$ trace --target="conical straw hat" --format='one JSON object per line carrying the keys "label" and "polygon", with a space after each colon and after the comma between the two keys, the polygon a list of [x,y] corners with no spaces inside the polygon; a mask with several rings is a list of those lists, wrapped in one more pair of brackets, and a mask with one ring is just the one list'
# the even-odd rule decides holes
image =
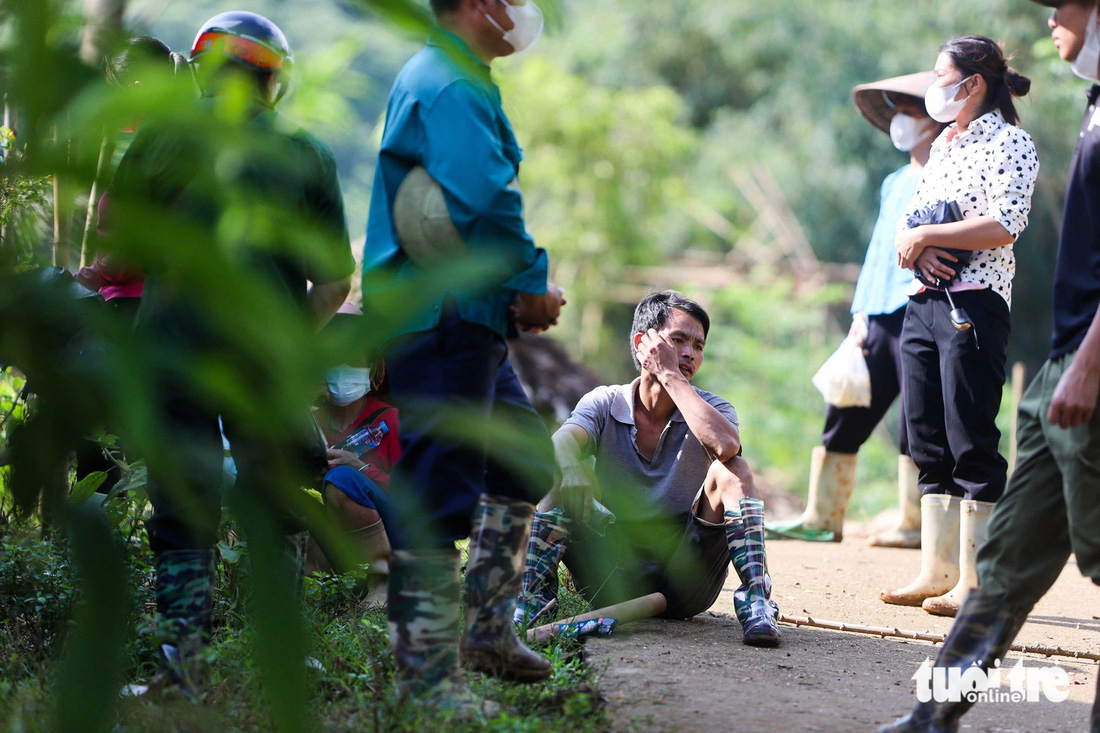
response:
{"label": "conical straw hat", "polygon": [[896,111],[888,99],[887,93],[908,95],[923,106],[925,93],[935,80],[934,72],[926,71],[891,78],[854,87],[852,93],[855,104],[863,116],[873,125],[889,135],[890,122]]}

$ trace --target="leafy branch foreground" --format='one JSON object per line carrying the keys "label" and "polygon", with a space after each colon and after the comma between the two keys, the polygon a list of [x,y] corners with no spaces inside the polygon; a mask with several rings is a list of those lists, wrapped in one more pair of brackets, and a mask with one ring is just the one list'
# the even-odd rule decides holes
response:
{"label": "leafy branch foreground", "polygon": [[[550,680],[532,685],[507,684],[479,675],[467,675],[474,695],[500,704],[500,715],[482,720],[463,720],[395,695],[384,609],[365,605],[365,586],[356,577],[315,574],[303,579],[302,604],[308,627],[311,730],[402,731],[593,731],[606,729],[595,671],[586,661],[582,642],[559,639],[535,647],[554,663]],[[0,722],[3,731],[47,731],[54,716],[60,659],[71,634],[82,599],[65,541],[39,539],[29,527],[10,528],[0,539]],[[197,703],[169,695],[119,699],[110,728],[120,731],[244,731],[277,729],[254,668],[257,638],[248,610],[248,551],[227,525],[219,551],[213,639],[207,651],[205,689]],[[142,533],[128,540],[117,536],[132,591],[124,663],[126,681],[147,680],[155,670],[156,637],[151,621],[155,607],[152,557]],[[562,615],[581,612],[584,601],[562,584]]]}

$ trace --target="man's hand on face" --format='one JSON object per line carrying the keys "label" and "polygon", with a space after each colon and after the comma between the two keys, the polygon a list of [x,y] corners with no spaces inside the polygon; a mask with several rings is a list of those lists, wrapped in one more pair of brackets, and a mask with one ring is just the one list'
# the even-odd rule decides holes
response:
{"label": "man's hand on face", "polygon": [[637,346],[638,357],[643,369],[658,378],[669,373],[684,376],[679,367],[679,358],[671,343],[654,329],[649,329],[646,333],[642,334]]}
{"label": "man's hand on face", "polygon": [[597,481],[593,473],[586,463],[579,463],[562,466],[559,494],[564,509],[567,515],[581,521],[586,524],[590,521],[593,503],[596,496]]}
{"label": "man's hand on face", "polygon": [[531,333],[540,333],[557,324],[561,309],[567,302],[564,297],[564,291],[559,287],[553,284],[548,284],[546,294],[538,295],[522,292],[518,293],[515,301],[511,307],[511,315],[519,331]]}

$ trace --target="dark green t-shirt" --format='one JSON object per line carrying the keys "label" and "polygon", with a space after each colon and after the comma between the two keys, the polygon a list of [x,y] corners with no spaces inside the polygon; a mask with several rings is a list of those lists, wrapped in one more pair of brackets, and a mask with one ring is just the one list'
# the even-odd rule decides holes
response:
{"label": "dark green t-shirt", "polygon": [[[304,308],[308,281],[323,284],[351,275],[354,268],[334,155],[325,144],[303,130],[290,128],[272,109],[251,110],[243,120],[227,121],[215,98],[198,99],[192,114],[172,119],[149,119],[139,130],[119,166],[111,190],[112,205],[120,212],[119,229],[149,273],[139,322],[162,328],[181,328],[193,332],[204,319],[202,302],[221,293],[226,299],[256,288]],[[247,302],[263,303],[263,295]]]}

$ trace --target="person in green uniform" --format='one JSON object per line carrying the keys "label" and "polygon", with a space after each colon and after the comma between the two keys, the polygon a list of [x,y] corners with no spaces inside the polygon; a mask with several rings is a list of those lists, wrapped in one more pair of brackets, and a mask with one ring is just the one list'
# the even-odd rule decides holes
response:
{"label": "person in green uniform", "polygon": [[120,246],[139,251],[148,276],[136,328],[154,362],[149,367],[154,407],[151,427],[160,439],[136,438],[145,449],[153,514],[145,523],[155,558],[158,629],[164,640],[160,679],[193,690],[199,683],[195,661],[210,632],[213,552],[221,512],[223,447],[217,419],[222,418],[239,472],[232,500],[249,509],[236,515],[246,533],[271,526],[290,532],[290,506],[283,501],[312,471],[324,469],[324,446],[309,437],[306,406],[287,398],[290,363],[264,334],[276,323],[279,336],[305,338],[326,323],[346,297],[354,268],[334,156],[323,142],[283,121],[273,109],[285,91],[293,55],[282,31],[267,18],[246,11],[217,14],[201,27],[190,55],[202,93],[194,108],[152,117],[142,125],[120,165],[111,188]]}

